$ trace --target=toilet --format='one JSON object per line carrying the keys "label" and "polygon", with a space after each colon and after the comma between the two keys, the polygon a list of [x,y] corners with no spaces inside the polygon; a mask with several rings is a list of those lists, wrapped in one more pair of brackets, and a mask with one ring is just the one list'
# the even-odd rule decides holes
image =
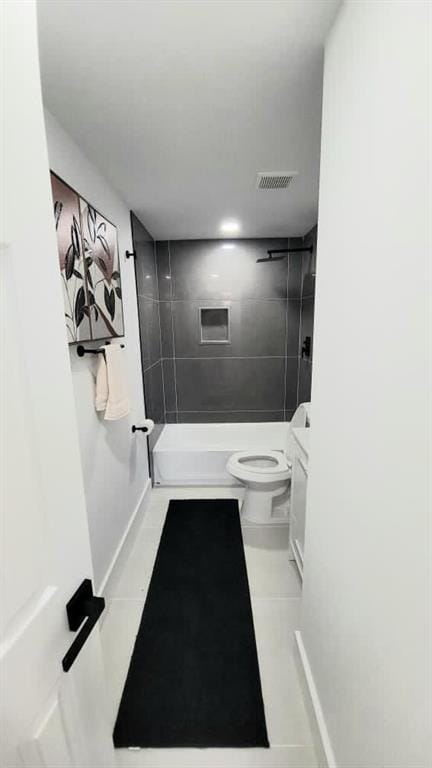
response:
{"label": "toilet", "polygon": [[291,460],[292,428],[310,426],[310,403],[302,403],[296,410],[290,423],[287,442],[285,450],[240,451],[231,455],[226,465],[227,472],[233,477],[245,485],[245,494],[241,512],[241,518],[253,523],[264,524],[287,521],[288,517],[288,489],[292,466]]}
{"label": "toilet", "polygon": [[228,460],[226,468],[231,475],[242,482],[246,487],[242,510],[242,518],[255,523],[266,523],[271,522],[274,499],[281,496],[287,491],[289,479],[291,475],[291,464],[285,457],[283,451],[267,451],[251,453],[250,451],[242,451],[233,454]]}

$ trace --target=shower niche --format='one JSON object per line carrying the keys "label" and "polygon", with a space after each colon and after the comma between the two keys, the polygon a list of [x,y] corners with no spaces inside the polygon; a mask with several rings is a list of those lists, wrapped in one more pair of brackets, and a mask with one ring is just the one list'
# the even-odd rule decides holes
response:
{"label": "shower niche", "polygon": [[199,316],[200,338],[201,344],[230,344],[230,326],[229,307],[200,307],[199,312]]}

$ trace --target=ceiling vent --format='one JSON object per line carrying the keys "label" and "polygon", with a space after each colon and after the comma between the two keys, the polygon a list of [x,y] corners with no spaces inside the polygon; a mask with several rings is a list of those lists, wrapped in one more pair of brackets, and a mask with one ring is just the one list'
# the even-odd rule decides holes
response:
{"label": "ceiling vent", "polygon": [[298,175],[298,172],[293,171],[291,172],[258,172],[257,177],[256,188],[263,190],[276,190],[288,188],[294,177]]}

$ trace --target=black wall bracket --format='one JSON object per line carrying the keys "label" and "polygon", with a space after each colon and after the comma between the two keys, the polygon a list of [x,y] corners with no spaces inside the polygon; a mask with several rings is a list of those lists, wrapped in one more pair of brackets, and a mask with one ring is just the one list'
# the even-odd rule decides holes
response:
{"label": "black wall bracket", "polygon": [[138,431],[141,431],[145,433],[149,431],[148,428],[149,427],[139,427],[135,425],[133,425],[131,429],[132,433],[134,433]]}
{"label": "black wall bracket", "polygon": [[130,251],[128,249],[125,253],[125,256],[127,259],[132,258],[136,258],[136,252],[134,251]]}
{"label": "black wall bracket", "polygon": [[105,607],[105,599],[94,595],[91,580],[86,578],[78,588],[67,604],[66,607],[69,629],[75,633],[82,624],[85,619],[87,619],[63,659],[62,664],[63,669],[66,673],[70,669],[97,622]]}

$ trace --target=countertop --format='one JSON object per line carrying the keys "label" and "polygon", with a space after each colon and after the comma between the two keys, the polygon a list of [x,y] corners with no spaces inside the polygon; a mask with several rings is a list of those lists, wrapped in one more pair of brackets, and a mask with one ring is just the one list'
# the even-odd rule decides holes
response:
{"label": "countertop", "polygon": [[304,427],[296,427],[292,428],[292,432],[296,440],[306,455],[309,456],[310,437],[311,429],[310,427],[302,428]]}

